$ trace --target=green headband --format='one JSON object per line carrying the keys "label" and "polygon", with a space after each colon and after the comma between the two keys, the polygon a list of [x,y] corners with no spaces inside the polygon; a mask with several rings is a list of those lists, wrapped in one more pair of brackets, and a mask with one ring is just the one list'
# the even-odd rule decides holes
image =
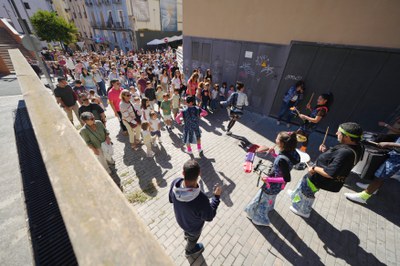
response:
{"label": "green headband", "polygon": [[350,133],[345,130],[340,126],[339,127],[339,131],[343,134],[353,138],[361,138],[361,135],[357,135]]}

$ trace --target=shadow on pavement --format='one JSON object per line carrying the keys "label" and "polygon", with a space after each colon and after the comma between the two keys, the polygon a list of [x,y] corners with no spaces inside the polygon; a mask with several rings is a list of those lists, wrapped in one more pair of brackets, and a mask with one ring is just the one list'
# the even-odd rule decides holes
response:
{"label": "shadow on pavement", "polygon": [[293,265],[324,265],[319,259],[318,255],[313,252],[299,237],[296,233],[276,211],[270,213],[270,220],[272,224],[283,223],[279,225],[280,229],[279,231],[286,231],[285,236],[288,241],[295,247],[302,256],[292,249],[286,242],[282,240],[279,236],[271,227],[267,226],[260,226],[254,225],[257,229],[274,248],[279,252],[281,256],[278,256],[278,254],[274,254],[269,250],[267,251],[278,257],[283,258]]}
{"label": "shadow on pavement", "polygon": [[154,177],[156,179],[156,183],[158,187],[162,188],[167,186],[167,182],[164,178],[168,171],[167,169],[162,173],[162,168],[158,165],[157,165],[155,157],[147,157],[142,145],[139,149],[132,150],[129,143],[128,138],[119,134],[118,139],[125,144],[123,158],[123,163],[129,167],[133,165],[133,168],[139,181],[139,185],[142,191],[146,194],[151,197],[155,197],[158,193],[157,189],[153,182]]}
{"label": "shadow on pavement", "polygon": [[177,136],[173,131],[170,134],[169,132],[169,137],[170,137],[172,141],[172,145],[177,148],[181,149],[183,146],[182,138],[182,134],[180,133],[179,132]]}
{"label": "shadow on pavement", "polygon": [[208,265],[205,260],[203,255],[201,254],[197,257],[191,257],[191,256],[187,258],[188,261],[190,265],[195,266],[206,266]]}
{"label": "shadow on pavement", "polygon": [[[279,232],[281,234],[295,247],[298,253],[291,248],[286,242],[282,240],[276,232],[270,227],[259,226],[255,225],[257,229],[265,238],[281,255],[284,259],[288,261],[293,265],[323,265],[318,255],[304,243],[301,239],[288,223],[282,218],[278,212],[274,211],[269,213],[270,221]],[[278,256],[278,253],[273,255]],[[301,255],[297,254],[300,253]]]}
{"label": "shadow on pavement", "polygon": [[232,207],[233,205],[233,203],[230,197],[230,195],[236,187],[236,184],[222,172],[218,172],[225,180],[229,182],[229,184],[225,184],[227,183],[224,181],[222,187],[222,191],[221,200],[225,203],[227,207]]}
{"label": "shadow on pavement", "polygon": [[[286,128],[285,122],[280,125],[276,125],[276,121],[274,118],[262,116],[254,113],[245,112],[245,114],[236,122],[245,126],[261,135],[269,140],[273,143],[275,143],[275,140],[278,133],[282,131],[296,131],[300,125],[292,124],[290,128]],[[313,132],[311,135],[310,141],[308,145],[307,153],[310,155],[313,161],[319,154],[318,148],[322,141],[324,134],[319,132]],[[336,145],[337,143],[336,137],[330,137],[329,135],[326,141],[326,146],[329,147]],[[330,134],[335,133],[334,129],[330,129]],[[232,130],[234,131],[235,126]]]}
{"label": "shadow on pavement", "polygon": [[[360,205],[360,208],[366,208],[379,215],[383,217],[397,226],[400,226],[400,195],[398,192],[400,188],[400,184],[397,180],[388,178],[377,193],[376,195],[371,196],[367,204],[353,203]],[[357,186],[355,182],[370,183],[372,182],[369,180],[361,179],[357,174],[352,173],[346,180],[345,186],[350,189],[356,192],[360,192],[363,190]]]}
{"label": "shadow on pavement", "polygon": [[[230,198],[230,195],[237,185],[222,172],[216,172],[212,163],[216,163],[214,158],[208,158],[203,155],[198,159],[196,159],[200,165],[201,171],[201,180],[205,184],[207,188],[207,192],[203,189],[209,198],[213,195],[213,190],[214,186],[218,183],[223,185],[222,189],[223,189],[221,200],[223,202],[229,207],[233,206],[233,202]],[[218,174],[218,173],[226,180],[230,183],[226,185]]]}
{"label": "shadow on pavement", "polygon": [[321,241],[324,242],[324,248],[329,255],[345,260],[347,264],[352,265],[385,265],[376,258],[373,254],[366,252],[363,248],[359,246],[360,242],[359,238],[351,231],[345,230],[340,231],[333,226],[323,218],[323,217],[313,210],[309,219],[304,219],[307,224],[314,229]]}
{"label": "shadow on pavement", "polygon": [[172,164],[169,162],[171,159],[171,157],[167,152],[162,143],[160,143],[155,147],[153,147],[153,151],[155,152],[155,156],[154,158],[155,160],[162,168],[171,169],[173,168]]}

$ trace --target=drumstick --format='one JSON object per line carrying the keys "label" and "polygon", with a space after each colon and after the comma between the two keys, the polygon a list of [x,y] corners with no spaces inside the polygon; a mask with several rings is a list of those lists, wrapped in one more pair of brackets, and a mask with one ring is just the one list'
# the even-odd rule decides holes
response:
{"label": "drumstick", "polygon": [[274,146],[269,149],[268,153],[271,153],[273,150],[274,152],[274,150],[276,146],[276,143]]}
{"label": "drumstick", "polygon": [[314,96],[314,92],[313,91],[312,95],[311,95],[307,105],[310,105]]}
{"label": "drumstick", "polygon": [[293,107],[290,108],[291,111],[296,111],[297,114],[300,115],[300,113],[297,109],[297,108],[293,106]]}
{"label": "drumstick", "polygon": [[378,143],[376,142],[372,142],[374,141],[367,140],[366,142],[371,144],[374,145],[378,146]]}
{"label": "drumstick", "polygon": [[329,129],[329,125],[326,130],[326,131],[323,141],[321,145],[324,145],[326,140]]}
{"label": "drumstick", "polygon": [[[296,112],[299,117],[301,113],[300,113],[296,107],[291,107],[290,110],[292,111],[296,111]],[[303,121],[305,120],[301,118]]]}

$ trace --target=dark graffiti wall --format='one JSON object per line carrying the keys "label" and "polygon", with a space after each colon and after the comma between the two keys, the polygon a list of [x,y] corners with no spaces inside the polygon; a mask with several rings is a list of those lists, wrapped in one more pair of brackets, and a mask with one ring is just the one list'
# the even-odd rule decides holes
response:
{"label": "dark graffiti wall", "polygon": [[400,50],[313,43],[295,42],[288,46],[259,43],[201,38],[184,36],[184,71],[187,79],[194,68],[200,67],[204,71],[208,68],[212,69],[214,82],[234,84],[236,80],[244,81],[251,106],[248,110],[275,117],[277,116],[284,94],[297,80],[304,79],[307,88],[304,100],[299,109],[306,114],[305,106],[312,93],[315,94],[313,106],[318,95],[327,92],[332,92],[334,96],[334,102],[327,117],[321,123],[318,129],[324,132],[328,124],[333,134],[339,124],[346,121],[354,121],[360,123],[365,130],[379,132],[383,130],[377,125],[378,121],[392,122],[400,113],[400,81]]}
{"label": "dark graffiti wall", "polygon": [[212,71],[213,77],[213,82],[218,83],[227,82],[228,86],[239,80],[245,83],[246,91],[248,95],[250,103],[248,110],[268,115],[272,105],[282,74],[289,50],[287,46],[247,42],[210,39],[184,36],[184,45],[183,49],[184,57],[184,70],[186,78],[188,78],[193,69],[200,67],[204,73],[209,67]]}
{"label": "dark graffiti wall", "polygon": [[332,134],[341,122],[352,121],[360,123],[365,130],[379,132],[383,129],[377,125],[377,121],[393,121],[395,117],[400,115],[399,109],[400,91],[399,85],[400,61],[400,51],[375,48],[341,46],[294,42],[291,47],[289,57],[277,91],[270,115],[277,116],[282,98],[286,91],[293,83],[292,79],[301,79],[305,80],[307,88],[304,101],[300,109],[305,112],[305,105],[313,92],[315,93],[313,104],[315,104],[315,98],[320,94],[326,92],[332,92],[334,96],[334,102],[327,117],[320,124],[319,130],[324,131],[329,124]]}

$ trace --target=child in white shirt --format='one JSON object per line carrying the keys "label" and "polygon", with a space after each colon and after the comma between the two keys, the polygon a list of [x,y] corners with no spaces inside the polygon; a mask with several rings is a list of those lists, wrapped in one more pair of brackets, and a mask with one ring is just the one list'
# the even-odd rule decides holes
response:
{"label": "child in white shirt", "polygon": [[152,142],[154,146],[158,146],[157,145],[155,142],[158,137],[158,142],[161,143],[160,136],[161,138],[161,123],[157,116],[157,114],[155,111],[151,111],[150,114],[149,125],[150,123],[150,133],[152,138]]}
{"label": "child in white shirt", "polygon": [[175,88],[174,91],[174,93],[171,99],[172,103],[172,108],[173,118],[175,119],[179,111],[180,103],[180,97],[179,93],[180,89],[179,88]]}
{"label": "child in white shirt", "polygon": [[147,157],[152,157],[155,155],[153,151],[152,150],[152,139],[150,131],[149,132],[150,127],[150,123],[146,121],[143,121],[141,125],[142,130],[142,134],[143,142],[146,147],[146,151]]}

